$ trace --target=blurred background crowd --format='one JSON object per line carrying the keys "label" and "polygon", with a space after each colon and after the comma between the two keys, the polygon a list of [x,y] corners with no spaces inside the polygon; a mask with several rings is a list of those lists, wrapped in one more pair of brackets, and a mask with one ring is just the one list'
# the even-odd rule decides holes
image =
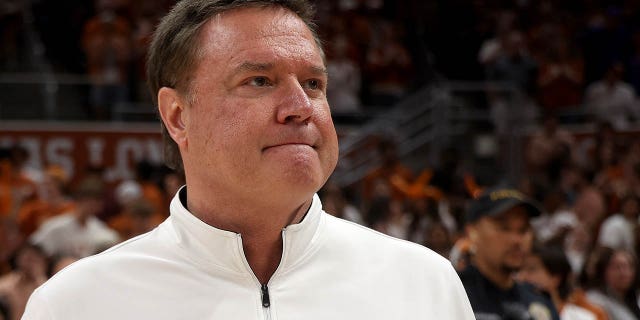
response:
{"label": "blurred background crowd", "polygon": [[[537,245],[560,250],[567,278],[583,289],[620,288],[626,297],[622,304],[639,319],[637,261],[640,250],[640,100],[640,1],[556,0],[451,0],[445,1],[317,0],[319,32],[325,44],[330,81],[328,96],[342,143],[339,168],[320,193],[326,211],[393,236],[422,244],[448,258],[460,269],[468,262],[469,248],[464,236],[464,217],[469,201],[484,188],[501,183],[511,184],[539,202],[544,214],[532,221]],[[157,20],[175,3],[170,0],[67,0],[3,0],[0,5],[0,138],[3,120],[132,122],[157,121],[144,81],[146,48]],[[184,180],[180,175],[149,159],[136,159],[134,173],[125,179],[107,180],[101,166],[78,167],[74,176],[58,165],[29,166],[30,151],[17,143],[4,143],[0,152],[0,319],[18,319],[32,290],[66,264],[152,229],[166,217],[168,202]],[[544,266],[551,273],[555,267]]]}

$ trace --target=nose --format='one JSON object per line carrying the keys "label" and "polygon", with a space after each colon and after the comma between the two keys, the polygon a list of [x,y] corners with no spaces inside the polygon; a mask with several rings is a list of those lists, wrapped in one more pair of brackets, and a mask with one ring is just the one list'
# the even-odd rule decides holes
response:
{"label": "nose", "polygon": [[311,100],[300,83],[296,80],[292,80],[284,89],[277,109],[277,115],[276,115],[278,123],[286,124],[289,123],[299,123],[304,124],[309,122],[313,112],[313,104]]}
{"label": "nose", "polygon": [[513,245],[520,247],[527,245],[531,239],[532,235],[530,231],[516,230],[511,230],[509,233],[507,238],[509,242]]}

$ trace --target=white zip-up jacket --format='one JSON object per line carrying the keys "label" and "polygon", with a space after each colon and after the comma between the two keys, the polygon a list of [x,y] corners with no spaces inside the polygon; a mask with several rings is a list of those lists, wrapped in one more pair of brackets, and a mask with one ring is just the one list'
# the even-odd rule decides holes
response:
{"label": "white zip-up jacket", "polygon": [[392,238],[358,225],[330,216],[323,211],[317,194],[303,222],[286,227],[283,231],[283,253],[280,264],[268,284],[260,284],[250,268],[244,255],[241,235],[215,228],[201,221],[186,210],[178,195],[170,205],[171,216],[153,231],[130,240],[97,255],[78,261],[57,274],[35,291],[28,303],[23,319],[30,320],[106,320],[253,319],[301,320],[326,319],[454,319],[458,320],[475,319],[467,296],[459,278],[449,262],[430,250],[416,244]]}

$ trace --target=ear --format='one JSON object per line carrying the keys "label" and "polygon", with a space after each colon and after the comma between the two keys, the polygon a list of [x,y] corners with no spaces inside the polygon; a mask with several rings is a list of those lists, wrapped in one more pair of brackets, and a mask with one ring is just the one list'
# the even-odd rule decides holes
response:
{"label": "ear", "polygon": [[188,143],[186,129],[187,128],[185,118],[186,118],[185,105],[182,98],[174,88],[162,87],[158,92],[158,104],[159,112],[165,127],[172,138],[180,148],[186,148]]}
{"label": "ear", "polygon": [[465,228],[468,236],[472,243],[477,241],[477,232],[474,225],[467,225]]}

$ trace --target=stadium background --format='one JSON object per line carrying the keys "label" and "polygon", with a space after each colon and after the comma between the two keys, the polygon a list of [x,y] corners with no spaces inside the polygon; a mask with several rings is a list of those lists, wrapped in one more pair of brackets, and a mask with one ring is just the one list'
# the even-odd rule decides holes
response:
{"label": "stadium background", "polygon": [[[453,0],[449,1],[317,0],[317,21],[327,54],[330,77],[329,98],[341,142],[340,164],[322,195],[334,213],[396,236],[422,243],[446,256],[463,234],[464,212],[470,198],[484,187],[507,182],[538,200],[550,217],[560,211],[572,213],[588,233],[580,249],[571,248],[566,239],[546,239],[568,250],[578,250],[584,261],[599,242],[603,221],[619,213],[623,199],[640,196],[640,143],[638,136],[640,113],[640,1],[609,1]],[[156,204],[165,204],[173,189],[166,178],[181,179],[162,166],[162,149],[158,122],[144,80],[144,56],[154,25],[175,1],[85,0],[53,1],[4,0],[0,5],[0,157],[3,162],[0,189],[2,228],[0,240],[0,272],[9,273],[14,267],[8,263],[28,237],[17,222],[22,207],[39,198],[38,184],[46,176],[55,175],[66,197],[86,176],[99,177],[107,191],[104,208],[96,214],[107,223],[124,209],[115,195],[129,182],[154,189]],[[549,228],[543,220],[538,228]]]}

